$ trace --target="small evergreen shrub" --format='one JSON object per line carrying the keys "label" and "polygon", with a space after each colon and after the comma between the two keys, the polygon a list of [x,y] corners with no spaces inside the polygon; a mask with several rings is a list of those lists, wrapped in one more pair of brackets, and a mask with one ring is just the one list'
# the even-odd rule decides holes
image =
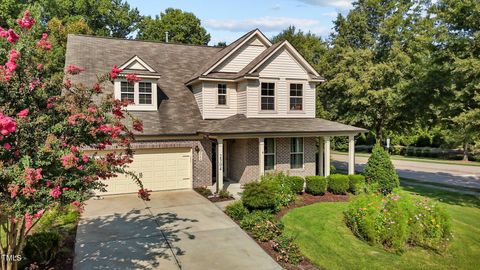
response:
{"label": "small evergreen shrub", "polygon": [[363,192],[365,187],[365,178],[364,176],[359,174],[354,174],[356,175],[349,175],[349,190],[354,194],[359,194]]}
{"label": "small evergreen shrub", "polygon": [[39,264],[47,264],[53,260],[56,256],[60,250],[62,241],[58,232],[52,231],[50,232],[41,232],[30,235],[26,237],[26,243],[23,252],[30,262],[36,262]]}
{"label": "small evergreen shrub", "polygon": [[294,243],[294,239],[284,234],[281,234],[271,241],[272,248],[278,253],[276,259],[277,261],[281,261],[295,265],[299,264],[303,259],[299,247]]}
{"label": "small evergreen shrub", "polygon": [[365,178],[368,183],[378,183],[379,187],[379,191],[385,194],[390,193],[394,190],[393,189],[399,186],[399,178],[391,161],[388,153],[378,144],[373,148],[371,155],[368,160],[367,164],[364,170]]}
{"label": "small evergreen shrub", "polygon": [[245,208],[242,202],[243,201],[236,201],[226,206],[225,211],[228,216],[237,221],[239,221],[243,219],[243,217],[249,213],[247,208]]}
{"label": "small evergreen shrub", "polygon": [[199,188],[194,188],[195,191],[204,197],[207,198],[210,196],[214,195],[213,194],[211,190],[205,187],[197,187]]}
{"label": "small evergreen shrub", "polygon": [[234,197],[226,190],[220,190],[218,193],[218,197],[222,199],[228,199]]}
{"label": "small evergreen shrub", "polygon": [[347,209],[344,213],[346,224],[356,236],[373,245],[381,246],[388,251],[397,252],[402,252],[409,245],[420,246],[439,251],[444,249],[451,238],[451,231],[450,218],[446,212],[437,202],[421,197],[412,197],[405,193],[383,195],[378,193],[377,194],[361,195],[352,201]]}
{"label": "small evergreen shrub", "polygon": [[272,183],[262,182],[255,182],[249,183],[245,185],[244,190],[241,195],[243,204],[246,208],[252,211],[257,210],[276,210],[279,206],[277,193],[277,188]]}
{"label": "small evergreen shrub", "polygon": [[348,191],[349,187],[349,178],[347,175],[337,174],[332,174],[327,177],[328,184],[328,188],[332,193],[337,194],[344,194]]}
{"label": "small evergreen shrub", "polygon": [[305,192],[314,195],[324,195],[327,189],[327,181],[325,177],[321,176],[308,176],[304,178],[306,179],[306,185]]}
{"label": "small evergreen shrub", "polygon": [[288,176],[287,179],[288,182],[293,193],[300,194],[302,193],[304,189],[304,185],[305,181],[303,177],[297,176]]}

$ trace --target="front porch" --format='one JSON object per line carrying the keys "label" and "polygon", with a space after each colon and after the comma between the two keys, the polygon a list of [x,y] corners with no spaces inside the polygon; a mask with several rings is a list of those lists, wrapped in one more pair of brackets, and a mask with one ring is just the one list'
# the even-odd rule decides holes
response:
{"label": "front porch", "polygon": [[330,168],[331,164],[330,155],[330,142],[332,137],[337,136],[348,136],[349,140],[348,169],[348,174],[354,174],[355,156],[355,143],[354,136],[358,133],[352,134],[323,135],[321,136],[310,134],[290,134],[246,136],[221,136],[213,138],[215,155],[214,160],[214,190],[218,190],[227,189],[235,195],[241,185],[254,181],[258,181],[263,175],[269,172],[282,171],[289,175],[302,176],[318,175],[325,176],[330,175]]}

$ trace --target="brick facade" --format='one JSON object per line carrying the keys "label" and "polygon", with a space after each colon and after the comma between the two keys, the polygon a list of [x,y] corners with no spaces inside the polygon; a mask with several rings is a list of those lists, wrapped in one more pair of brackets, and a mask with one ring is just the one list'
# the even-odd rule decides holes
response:
{"label": "brick facade", "polygon": [[[227,140],[228,149],[227,152],[227,172],[228,176],[226,177],[233,181],[237,181],[241,183],[246,183],[258,180],[259,176],[259,171],[258,142],[258,138],[252,139],[243,139]],[[316,138],[312,137],[304,138],[304,167],[301,169],[290,169],[290,138],[275,138],[275,171],[283,171],[290,175],[302,176],[315,175],[316,171],[316,153],[317,149],[316,144]]]}

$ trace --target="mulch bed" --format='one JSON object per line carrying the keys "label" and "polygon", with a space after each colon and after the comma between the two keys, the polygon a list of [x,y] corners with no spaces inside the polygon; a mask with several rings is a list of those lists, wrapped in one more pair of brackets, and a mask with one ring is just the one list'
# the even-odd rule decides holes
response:
{"label": "mulch bed", "polygon": [[235,199],[232,197],[225,198],[217,197],[213,196],[215,197],[207,197],[207,199],[214,203],[217,202],[230,201]]}

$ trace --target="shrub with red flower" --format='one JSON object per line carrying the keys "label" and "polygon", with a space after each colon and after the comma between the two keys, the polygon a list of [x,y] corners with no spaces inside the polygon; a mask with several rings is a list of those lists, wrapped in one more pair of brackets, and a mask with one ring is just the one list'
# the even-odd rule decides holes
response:
{"label": "shrub with red flower", "polygon": [[128,83],[132,84],[136,82],[141,80],[136,74],[132,73],[128,74],[125,77]]}
{"label": "shrub with red flower", "polygon": [[[132,130],[142,131],[141,122],[136,119],[124,119],[131,116],[123,110],[127,104],[108,95],[99,95],[106,84],[111,84],[111,79],[119,75],[122,70],[114,66],[110,72],[97,77],[97,82],[90,87],[75,83],[75,76],[83,71],[82,67],[71,66],[67,67],[64,82],[60,81],[56,76],[48,77],[44,67],[52,45],[48,40],[48,34],[39,35],[34,27],[35,20],[27,11],[11,30],[0,29],[0,44],[3,48],[0,53],[0,226],[6,232],[0,235],[0,254],[12,257],[21,253],[26,236],[42,216],[45,211],[54,206],[72,206],[80,211],[93,190],[105,190],[107,180],[119,174],[128,174],[139,186],[141,199],[148,199],[148,190],[144,188],[139,178],[133,173],[127,171],[127,165],[132,161],[133,153],[129,143],[134,139]],[[16,262],[1,260],[0,268],[17,269]],[[101,155],[96,153],[101,149],[106,149],[113,144],[117,151]],[[124,123],[135,123],[128,128]],[[7,243],[4,237],[10,239]]]}

